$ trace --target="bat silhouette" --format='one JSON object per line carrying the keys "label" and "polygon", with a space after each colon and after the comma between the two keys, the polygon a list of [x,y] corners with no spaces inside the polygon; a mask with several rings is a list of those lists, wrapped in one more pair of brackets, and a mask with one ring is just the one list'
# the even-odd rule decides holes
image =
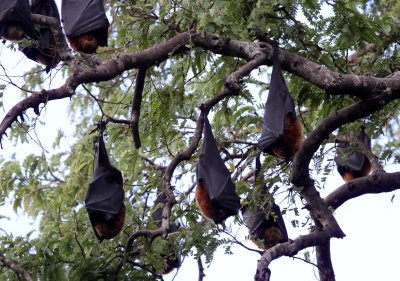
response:
{"label": "bat silhouette", "polygon": [[[347,156],[344,162],[342,161],[343,156],[349,148],[349,143],[347,142],[339,141],[337,148],[338,156],[334,158],[337,165],[337,169],[340,174],[346,183],[354,179],[361,177],[366,176],[370,173],[371,169],[371,164],[367,157],[363,153],[357,152],[353,152]],[[366,147],[371,151],[371,139],[366,134],[363,128],[362,128],[358,137],[361,142],[363,142]]]}
{"label": "bat silhouette", "polygon": [[[262,207],[258,205],[255,209],[251,209],[246,206],[242,207],[242,214],[244,223],[249,229],[250,239],[260,248],[266,250],[274,246],[279,243],[288,242],[288,236],[284,221],[279,206],[275,202],[272,206],[270,211],[267,216],[266,210]],[[256,162],[255,180],[256,179],[261,169],[260,157],[257,155]],[[264,196],[269,195],[265,185],[260,195]]]}
{"label": "bat silhouette", "polygon": [[[20,50],[30,59],[46,66],[45,70],[48,73],[50,69],[55,67],[60,61],[59,53],[56,47],[55,39],[53,35],[49,26],[45,25],[40,25],[40,37],[37,42],[31,43],[30,45],[24,46],[20,45]],[[60,22],[59,12],[54,0],[32,0],[31,11],[33,14],[37,14],[55,18]]]}
{"label": "bat silhouette", "polygon": [[278,45],[274,45],[273,63],[273,67],[269,89],[269,92],[265,108],[262,125],[262,134],[258,141],[258,145],[262,151],[287,161],[291,160],[300,147],[303,137],[302,128],[300,123],[296,116],[295,109],[295,103],[288,89],[283,76],[279,58],[279,49]]}
{"label": "bat silhouette", "polygon": [[199,158],[196,169],[197,185],[195,197],[199,208],[205,217],[211,219],[217,224],[222,224],[229,216],[236,215],[240,207],[240,197],[237,195],[234,183],[231,179],[231,175],[229,171],[226,167],[219,153],[207,116],[202,112],[204,119],[204,133],[202,149]]}
{"label": "bat silhouette", "polygon": [[105,239],[112,239],[120,233],[124,224],[126,212],[124,202],[123,178],[121,172],[110,164],[103,138],[103,133],[101,129],[98,144],[98,152],[92,181],[90,184],[85,200],[85,204],[89,217],[91,223],[96,236],[101,242]]}

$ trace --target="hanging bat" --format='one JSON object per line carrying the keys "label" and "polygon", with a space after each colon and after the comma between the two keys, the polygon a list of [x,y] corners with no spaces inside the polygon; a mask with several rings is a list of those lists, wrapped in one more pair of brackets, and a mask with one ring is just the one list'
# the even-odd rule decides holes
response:
{"label": "hanging bat", "polygon": [[[60,62],[59,53],[57,49],[55,39],[51,31],[50,27],[41,24],[40,29],[40,37],[37,43],[33,43],[27,46],[20,46],[20,50],[30,59],[46,66],[45,71],[46,69],[46,74]],[[55,18],[60,22],[60,18],[57,7],[54,0],[32,0],[31,11],[34,14],[42,15]]]}
{"label": "hanging bat", "polygon": [[35,30],[34,25],[31,19],[31,12],[28,0],[2,0],[0,7],[0,35],[2,39],[18,42],[22,40],[27,37],[34,39],[39,39],[39,33]]}
{"label": "hanging bat", "polygon": [[[242,214],[245,225],[249,228],[249,232],[251,240],[260,248],[266,250],[280,243],[287,242],[288,240],[288,236],[284,221],[279,207],[278,205],[274,203],[267,218],[264,208],[258,206],[254,211],[245,206],[242,209]],[[261,169],[260,155],[258,155],[256,158],[255,183]],[[262,196],[269,195],[265,185],[264,186],[261,192]]]}
{"label": "hanging bat", "polygon": [[286,228],[281,213],[280,209],[278,205],[274,204],[267,218],[265,212],[262,208],[258,208],[254,211],[252,211],[246,207],[243,208],[242,212],[244,223],[249,229],[250,239],[260,248],[267,250],[279,243],[288,242],[288,236]]}
{"label": "hanging bat", "polygon": [[217,224],[222,224],[229,216],[236,215],[240,207],[240,198],[236,193],[236,189],[234,184],[231,179],[231,175],[229,171],[226,167],[219,153],[214,136],[213,136],[210,124],[206,115],[202,112],[204,116],[204,136],[201,154],[200,154],[196,169],[197,185],[195,196],[200,210],[205,217],[212,220]]}
{"label": "hanging bat", "polygon": [[[344,163],[341,160],[343,154],[348,150],[349,144],[348,142],[339,142],[338,147],[338,157],[335,157],[335,161],[337,165],[337,169],[340,174],[346,183],[354,179],[362,177],[369,175],[372,167],[370,162],[368,158],[362,153],[356,152],[352,152],[347,158]],[[362,128],[360,133],[358,137],[361,142],[363,142],[366,147],[371,151],[371,140],[365,133],[364,129]]]}
{"label": "hanging bat", "polygon": [[97,48],[100,46],[107,46],[108,32],[109,23],[105,13],[103,0],[63,0],[61,10],[65,33],[72,49],[84,54],[91,54],[96,53]]}
{"label": "hanging bat", "polygon": [[289,91],[285,82],[279,60],[279,47],[274,45],[273,67],[269,92],[265,108],[262,126],[262,134],[258,141],[258,145],[262,151],[290,162],[299,149],[303,138],[302,128],[300,122],[296,117],[294,100]]}
{"label": "hanging bat", "polygon": [[91,223],[96,236],[101,242],[105,239],[112,239],[120,233],[124,225],[126,209],[124,203],[124,194],[122,173],[110,164],[107,152],[105,148],[102,129],[100,131],[98,146],[98,151],[92,183],[91,181],[85,200],[85,204],[89,217]]}

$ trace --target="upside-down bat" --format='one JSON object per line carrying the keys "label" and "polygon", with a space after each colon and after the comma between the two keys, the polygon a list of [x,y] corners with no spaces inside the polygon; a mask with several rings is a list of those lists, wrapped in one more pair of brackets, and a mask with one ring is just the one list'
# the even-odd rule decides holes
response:
{"label": "upside-down bat", "polygon": [[0,7],[0,35],[3,39],[17,42],[20,41],[26,37],[29,37],[33,39],[39,39],[39,33],[35,30],[34,25],[31,19],[31,12],[28,0],[2,0]]}
{"label": "upside-down bat", "polygon": [[259,208],[254,212],[250,211],[249,209],[245,208],[242,213],[243,214],[244,222],[249,229],[249,233],[252,241],[260,248],[266,250],[280,243],[287,242],[288,240],[288,236],[286,228],[281,213],[280,209],[278,205],[274,204],[271,209],[271,211],[267,218],[263,209]]}
{"label": "upside-down bat", "polygon": [[94,54],[99,46],[107,46],[108,32],[109,23],[105,13],[103,0],[63,0],[61,12],[62,14],[62,19],[66,35],[71,47],[76,51],[86,54]]}
{"label": "upside-down bat", "polygon": [[[246,205],[242,209],[242,214],[245,225],[249,228],[249,232],[251,240],[260,248],[266,250],[274,246],[279,243],[288,242],[288,236],[284,221],[279,207],[278,205],[274,203],[271,208],[271,209],[267,218],[264,208],[259,206],[254,209],[249,209]],[[256,164],[255,179],[256,181],[261,168],[260,155],[256,157]],[[268,195],[268,191],[266,190],[266,186],[263,186],[263,190],[261,191],[261,195]]]}
{"label": "upside-down bat", "polygon": [[[46,66],[45,70],[48,73],[50,69],[55,67],[60,61],[59,52],[57,49],[55,39],[53,35],[49,26],[44,25],[40,25],[40,36],[39,41],[26,46],[20,46],[20,49],[28,58]],[[32,0],[31,10],[32,14],[37,14],[55,18],[56,20],[60,21],[60,18],[57,7],[54,0]]]}
{"label": "upside-down bat", "polygon": [[[357,152],[353,152],[349,155],[347,157],[344,162],[340,159],[344,153],[348,150],[349,144],[348,142],[339,142],[338,147],[338,157],[335,157],[335,161],[337,165],[337,169],[340,174],[346,183],[354,179],[366,176],[370,173],[371,169],[371,164],[369,160],[363,153]],[[371,151],[371,140],[365,133],[363,128],[358,137],[361,142],[363,142],[366,147]]]}
{"label": "upside-down bat", "polygon": [[236,193],[235,186],[231,179],[231,175],[229,171],[226,167],[219,153],[207,116],[202,112],[204,119],[204,136],[201,154],[200,154],[196,169],[197,182],[197,186],[195,195],[198,206],[202,213],[206,218],[211,219],[217,224],[222,224],[228,216],[236,215],[240,207],[240,198]]}
{"label": "upside-down bat", "polygon": [[283,76],[279,60],[279,48],[276,44],[274,47],[273,63],[273,67],[269,89],[269,92],[265,108],[262,126],[262,134],[258,141],[258,145],[262,151],[270,154],[287,161],[291,160],[300,147],[303,136],[302,128],[300,122],[296,117],[294,101],[288,89]]}
{"label": "upside-down bat", "polygon": [[110,164],[107,152],[105,148],[102,129],[101,128],[98,143],[98,151],[92,183],[91,181],[85,200],[85,204],[89,217],[91,223],[96,236],[101,242],[105,239],[112,239],[120,233],[124,225],[126,209],[124,203],[124,194],[122,173]]}

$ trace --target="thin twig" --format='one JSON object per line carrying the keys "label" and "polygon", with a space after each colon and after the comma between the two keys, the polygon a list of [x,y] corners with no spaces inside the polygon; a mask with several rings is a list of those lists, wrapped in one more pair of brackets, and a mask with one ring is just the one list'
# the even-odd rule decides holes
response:
{"label": "thin twig", "polygon": [[206,276],[204,272],[204,268],[200,255],[197,259],[197,263],[199,271],[199,276],[198,281],[203,281],[203,278]]}

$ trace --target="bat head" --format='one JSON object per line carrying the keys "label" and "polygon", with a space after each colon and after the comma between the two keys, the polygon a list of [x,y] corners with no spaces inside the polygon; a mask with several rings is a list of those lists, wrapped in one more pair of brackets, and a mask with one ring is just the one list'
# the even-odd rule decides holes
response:
{"label": "bat head", "polygon": [[9,22],[5,28],[3,33],[1,36],[3,39],[15,42],[18,42],[24,39],[25,35],[25,31],[22,29],[21,25],[16,22]]}
{"label": "bat head", "polygon": [[96,53],[96,51],[99,45],[97,38],[93,35],[89,33],[90,34],[86,34],[74,37],[67,37],[69,43],[71,47],[71,48],[80,53],[85,54],[92,54]]}

